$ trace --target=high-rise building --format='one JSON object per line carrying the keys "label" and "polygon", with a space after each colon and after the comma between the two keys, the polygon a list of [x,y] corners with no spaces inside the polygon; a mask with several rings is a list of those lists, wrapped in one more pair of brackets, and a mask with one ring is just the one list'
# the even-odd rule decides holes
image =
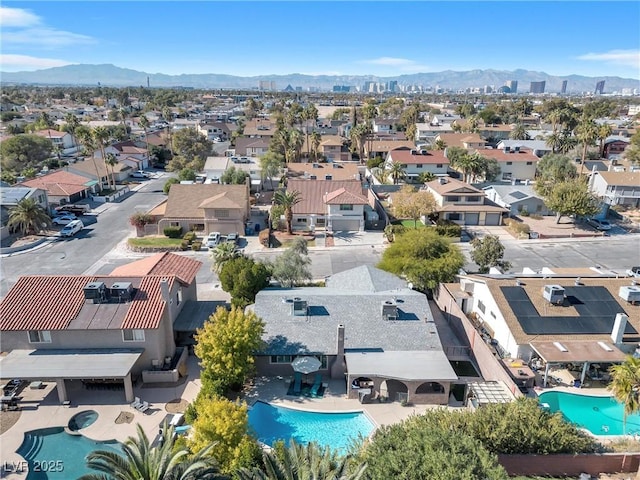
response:
{"label": "high-rise building", "polygon": [[602,95],[604,92],[605,79],[601,81],[599,81],[596,83],[595,92],[593,93]]}
{"label": "high-rise building", "polygon": [[535,82],[531,82],[530,85],[530,93],[535,94],[543,94],[545,91],[546,81],[539,81]]}
{"label": "high-rise building", "polygon": [[567,86],[568,82],[567,80],[563,80],[560,94],[566,94],[567,90]]}
{"label": "high-rise building", "polygon": [[512,81],[508,81],[504,84],[509,88],[510,93],[514,94],[517,93],[518,85],[518,81],[514,80],[510,80]]}
{"label": "high-rise building", "polygon": [[390,92],[394,92],[398,91],[398,82],[395,80],[391,80],[393,81],[389,81],[386,86],[386,90]]}
{"label": "high-rise building", "polygon": [[271,91],[275,91],[276,89],[276,83],[277,82],[273,81],[260,80],[259,83],[259,90]]}
{"label": "high-rise building", "polygon": [[351,87],[350,86],[342,85],[334,85],[333,88],[333,92],[337,92],[346,93],[350,92]]}

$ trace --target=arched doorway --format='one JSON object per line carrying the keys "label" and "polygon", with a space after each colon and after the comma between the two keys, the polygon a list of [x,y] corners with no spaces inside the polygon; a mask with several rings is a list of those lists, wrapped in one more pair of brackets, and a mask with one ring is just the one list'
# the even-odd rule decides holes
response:
{"label": "arched doorway", "polygon": [[416,394],[426,394],[445,393],[445,387],[441,384],[437,382],[425,382],[418,386],[416,390]]}
{"label": "arched doorway", "polygon": [[382,382],[380,389],[380,395],[387,397],[391,401],[398,401],[407,398],[408,392],[408,387],[403,382],[393,379],[389,379]]}

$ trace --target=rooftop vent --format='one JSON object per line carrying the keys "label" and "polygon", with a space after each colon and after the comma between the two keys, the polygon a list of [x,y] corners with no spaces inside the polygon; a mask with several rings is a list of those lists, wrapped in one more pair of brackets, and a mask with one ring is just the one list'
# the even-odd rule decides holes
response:
{"label": "rooftop vent", "polygon": [[332,175],[325,175],[325,180],[332,180]]}
{"label": "rooftop vent", "polygon": [[520,146],[515,146],[513,149],[513,150],[515,153],[519,153],[520,151]]}
{"label": "rooftop vent", "polygon": [[503,149],[503,153],[508,153],[510,152],[510,148],[507,146],[506,145]]}
{"label": "rooftop vent", "polygon": [[388,320],[397,320],[398,314],[397,304],[395,300],[387,300],[382,302],[382,313],[383,319]]}
{"label": "rooftop vent", "polygon": [[315,163],[315,161],[312,165],[312,168],[316,169],[319,168],[320,168],[320,167],[319,163]]}
{"label": "rooftop vent", "polygon": [[117,302],[127,302],[131,300],[133,296],[133,287],[131,282],[116,282],[111,286],[110,290],[110,294],[112,299]]}
{"label": "rooftop vent", "polygon": [[564,352],[568,352],[568,350],[564,345],[559,342],[553,342],[553,344],[559,351]]}
{"label": "rooftop vent", "polygon": [[85,300],[91,300],[95,303],[102,303],[107,301],[107,291],[104,282],[91,282],[86,284],[83,290]]}
{"label": "rooftop vent", "polygon": [[297,316],[305,316],[307,313],[308,307],[308,303],[300,298],[296,296],[293,300],[292,305],[292,315]]}
{"label": "rooftop vent", "polygon": [[335,169],[343,168],[342,167],[340,164],[334,163],[333,162],[332,167]]}
{"label": "rooftop vent", "polygon": [[443,185],[447,183],[448,181],[446,177],[438,177],[438,182]]}
{"label": "rooftop vent", "polygon": [[559,285],[544,285],[543,297],[550,303],[556,305],[561,305],[564,301],[565,293],[565,289]]}
{"label": "rooftop vent", "polygon": [[608,352],[613,352],[613,348],[601,341],[598,341],[597,343],[599,347]]}
{"label": "rooftop vent", "polygon": [[620,287],[619,292],[619,297],[628,302],[634,303],[640,301],[640,286],[630,285],[632,286],[624,286]]}

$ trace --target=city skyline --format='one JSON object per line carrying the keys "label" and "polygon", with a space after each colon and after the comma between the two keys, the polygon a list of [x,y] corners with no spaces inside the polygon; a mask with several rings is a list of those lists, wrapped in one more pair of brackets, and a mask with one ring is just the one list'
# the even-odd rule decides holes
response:
{"label": "city skyline", "polygon": [[[213,73],[243,76],[300,74],[313,75],[370,75],[389,77],[406,74],[483,69],[511,70],[522,69],[539,71],[552,75],[617,76],[640,80],[640,48],[637,33],[640,29],[640,4],[633,2],[456,2],[173,2],[9,2],[0,7],[1,45],[0,71],[29,71],[72,64],[110,64],[150,73],[181,74]],[[616,25],[615,35],[596,35],[608,19]]]}

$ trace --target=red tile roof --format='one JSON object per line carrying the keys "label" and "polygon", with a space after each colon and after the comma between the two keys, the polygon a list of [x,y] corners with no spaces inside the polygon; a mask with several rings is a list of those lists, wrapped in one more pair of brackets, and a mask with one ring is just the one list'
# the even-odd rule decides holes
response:
{"label": "red tile roof", "polygon": [[294,214],[326,214],[326,207],[324,201],[324,195],[343,188],[347,191],[359,196],[363,195],[363,189],[360,182],[333,180],[307,180],[289,179],[287,186],[287,191],[290,192],[296,191],[300,192],[300,202],[293,206],[292,210]]}
{"label": "red tile roof", "polygon": [[437,151],[439,150],[430,151],[424,154],[417,150],[397,149],[389,152],[392,161],[403,164],[411,165],[422,164],[440,164],[449,165],[449,160],[444,155],[444,151]]}
{"label": "red tile roof", "polygon": [[163,252],[151,256],[116,268],[111,272],[110,276],[124,276],[124,277],[153,275],[156,276],[176,276],[181,283],[189,285],[193,282],[199,269],[201,268],[202,262],[180,255],[168,252]]}
{"label": "red tile roof", "polygon": [[505,162],[509,161],[518,162],[536,162],[540,159],[533,154],[531,150],[521,148],[519,152],[514,152],[506,153],[501,149],[476,149],[476,152],[485,157],[494,159],[499,162]]}
{"label": "red tile roof", "polygon": [[65,171],[60,170],[49,174],[29,180],[24,181],[20,184],[31,188],[39,188],[47,191],[49,195],[56,196],[69,196],[84,191],[88,189],[87,184],[92,181],[88,178]]}
{"label": "red tile roof", "polygon": [[170,292],[176,277],[148,276],[143,278],[125,317],[121,329],[154,329],[159,327],[166,303],[162,296],[161,281],[167,280]]}
{"label": "red tile roof", "polygon": [[364,205],[368,204],[366,197],[347,191],[344,187],[329,193],[324,196],[324,201],[326,204],[333,205],[351,204],[354,205]]}

